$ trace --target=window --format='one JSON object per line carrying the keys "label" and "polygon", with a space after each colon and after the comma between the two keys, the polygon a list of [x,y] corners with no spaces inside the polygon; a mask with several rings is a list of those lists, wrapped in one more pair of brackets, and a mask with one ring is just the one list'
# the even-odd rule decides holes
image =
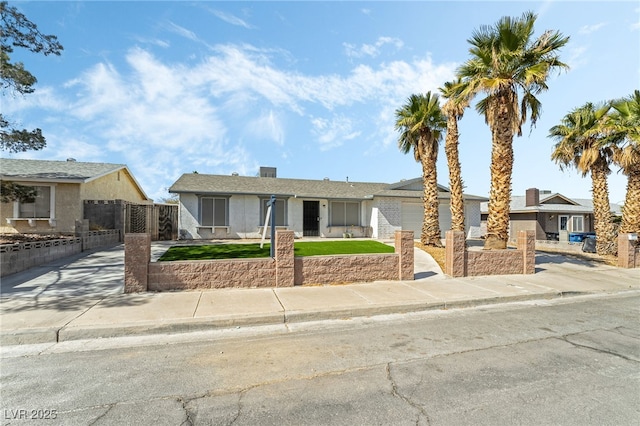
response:
{"label": "window", "polygon": [[227,213],[227,198],[201,197],[201,213],[200,224],[203,226],[228,226]]}
{"label": "window", "polygon": [[347,202],[335,201],[330,204],[331,211],[330,216],[331,221],[330,226],[360,226],[360,203],[356,202]]}
{"label": "window", "polygon": [[18,203],[18,218],[51,218],[51,187],[47,186],[36,186],[37,194],[34,202],[30,203]]}
{"label": "window", "polygon": [[[286,209],[287,205],[286,200],[282,199],[276,199],[275,205],[276,209],[275,226],[287,226],[287,213]],[[265,225],[265,219],[267,212],[270,199],[262,199],[261,202],[260,225]]]}
{"label": "window", "polygon": [[584,231],[583,222],[583,216],[572,216],[571,219],[571,231],[574,232],[582,232]]}
{"label": "window", "polygon": [[569,217],[567,216],[559,216],[559,230],[562,231],[568,231],[568,223]]}

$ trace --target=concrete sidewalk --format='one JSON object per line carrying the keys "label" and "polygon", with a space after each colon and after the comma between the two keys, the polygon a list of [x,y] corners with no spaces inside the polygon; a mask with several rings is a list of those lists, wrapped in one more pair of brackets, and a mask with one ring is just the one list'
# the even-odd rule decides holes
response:
{"label": "concrete sidewalk", "polygon": [[[460,308],[478,305],[561,297],[582,294],[640,291],[640,270],[627,270],[556,254],[538,253],[536,257],[536,273],[532,275],[517,275],[464,278],[446,277],[430,256],[420,250],[415,251],[415,281],[380,281],[347,285],[258,289],[235,289],[133,294],[122,294],[123,266],[122,245],[108,250],[98,251],[3,278],[0,312],[0,344],[12,345],[165,333],[181,333],[242,326],[268,325],[319,320],[348,318],[439,309]],[[156,253],[164,251],[162,244],[151,249]]]}

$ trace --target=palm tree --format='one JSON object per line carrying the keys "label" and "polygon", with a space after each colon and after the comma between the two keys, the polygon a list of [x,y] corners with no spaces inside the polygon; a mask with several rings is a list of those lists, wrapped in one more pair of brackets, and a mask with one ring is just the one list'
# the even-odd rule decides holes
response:
{"label": "palm tree", "polygon": [[610,169],[613,152],[611,145],[607,143],[608,135],[605,125],[606,116],[610,108],[609,104],[596,105],[588,103],[583,106],[573,110],[562,119],[560,124],[552,127],[549,131],[549,136],[557,141],[551,157],[562,169],[573,166],[584,176],[591,174],[596,238],[596,250],[599,255],[617,254],[614,225],[611,218],[607,179]]}
{"label": "palm tree", "polygon": [[395,129],[401,132],[398,141],[399,149],[405,154],[413,149],[415,161],[421,162],[423,177],[423,190],[424,216],[421,234],[421,242],[425,245],[442,247],[439,223],[438,209],[439,205],[436,166],[439,143],[442,138],[442,132],[445,128],[445,121],[439,106],[438,95],[428,92],[424,95],[411,95],[404,106],[395,112],[396,118]]}
{"label": "palm tree", "polygon": [[612,106],[616,111],[610,115],[615,140],[613,160],[628,178],[620,232],[627,233],[640,233],[640,90],[635,90],[631,96],[613,102]]}
{"label": "palm tree", "polygon": [[[492,132],[491,185],[485,245],[485,249],[505,249],[508,238],[509,214],[511,192],[511,180],[513,164],[513,134],[522,135],[522,127],[529,115],[532,128],[541,114],[541,103],[535,96],[548,89],[546,82],[551,71],[569,68],[558,58],[558,51],[570,40],[556,31],[545,31],[539,38],[533,39],[534,25],[537,16],[531,12],[526,12],[519,18],[503,17],[493,26],[483,26],[474,32],[469,40],[471,58],[458,69],[458,75],[462,78],[464,86],[461,95],[470,98],[480,93],[487,94],[475,107],[483,115]],[[520,101],[518,92],[522,92]]]}
{"label": "palm tree", "polygon": [[442,108],[442,112],[446,116],[447,124],[445,143],[445,151],[448,163],[450,194],[451,226],[451,230],[458,231],[465,231],[464,219],[463,181],[462,181],[458,147],[459,143],[458,121],[463,117],[464,111],[469,106],[469,99],[460,96],[461,84],[461,80],[457,78],[457,81],[447,82],[440,88],[443,98],[447,99]]}

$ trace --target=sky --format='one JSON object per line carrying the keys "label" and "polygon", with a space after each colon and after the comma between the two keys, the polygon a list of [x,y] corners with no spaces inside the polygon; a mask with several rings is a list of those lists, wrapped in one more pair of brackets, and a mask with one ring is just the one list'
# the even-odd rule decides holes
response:
{"label": "sky", "polygon": [[[11,60],[20,61],[39,79],[34,94],[2,93],[2,112],[22,128],[41,128],[48,142],[44,150],[15,154],[0,152],[3,157],[126,164],[149,197],[158,202],[169,197],[168,188],[184,173],[257,175],[260,166],[276,167],[278,177],[392,183],[421,176],[421,165],[398,149],[398,132],[394,129],[396,109],[403,107],[409,95],[437,91],[469,57],[469,39],[475,29],[496,23],[502,16],[519,16],[529,10],[538,14],[534,37],[553,29],[571,38],[559,56],[571,69],[550,76],[547,91],[539,95],[543,112],[535,127],[525,124],[522,137],[514,138],[513,196],[522,195],[532,186],[574,198],[591,198],[591,179],[571,170],[562,171],[550,158],[554,143],[547,132],[575,107],[630,95],[640,84],[640,4],[636,1],[552,1],[536,2],[514,1],[390,1],[290,1],[286,2],[194,1],[83,1],[10,1],[46,34],[55,34],[65,48],[61,56],[44,56],[16,48]],[[460,158],[466,194],[489,196],[491,133],[472,103],[460,123]],[[627,179],[615,168],[608,179],[611,203],[624,201]],[[448,171],[442,142],[437,165],[438,182],[448,187]]]}

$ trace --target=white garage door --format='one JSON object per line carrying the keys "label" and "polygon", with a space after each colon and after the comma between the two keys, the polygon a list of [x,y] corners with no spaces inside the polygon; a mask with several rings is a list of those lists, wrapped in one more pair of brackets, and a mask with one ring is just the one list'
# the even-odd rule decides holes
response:
{"label": "white garage door", "polygon": [[[403,230],[410,230],[414,231],[414,238],[419,239],[421,234],[424,212],[422,203],[406,202],[402,202],[401,221],[401,226]],[[450,204],[441,202],[439,206],[439,223],[442,237],[444,238],[444,233],[451,228],[451,215],[449,205]]]}

